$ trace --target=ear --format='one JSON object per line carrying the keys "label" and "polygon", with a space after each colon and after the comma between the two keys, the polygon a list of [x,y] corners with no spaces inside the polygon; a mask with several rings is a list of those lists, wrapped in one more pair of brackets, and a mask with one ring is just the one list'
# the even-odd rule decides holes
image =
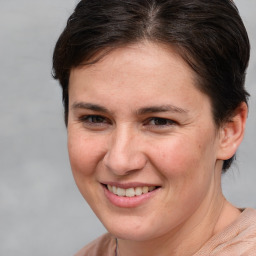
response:
{"label": "ear", "polygon": [[247,104],[243,101],[237,108],[234,112],[234,114],[231,119],[221,126],[220,131],[220,138],[217,158],[221,160],[226,160],[232,157],[236,152],[239,146],[243,139],[245,131],[245,126],[248,113],[248,109]]}

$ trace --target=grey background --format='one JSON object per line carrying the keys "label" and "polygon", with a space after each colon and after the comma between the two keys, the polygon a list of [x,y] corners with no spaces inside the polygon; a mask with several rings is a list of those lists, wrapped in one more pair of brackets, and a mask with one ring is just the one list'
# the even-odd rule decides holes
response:
{"label": "grey background", "polygon": [[[51,78],[51,58],[55,42],[78,0],[0,0],[0,109],[1,113],[0,122],[0,231],[0,255],[40,256],[51,255],[72,255],[84,245],[102,233],[104,229],[85,202],[76,187],[69,166],[66,145],[66,132],[63,120],[63,112],[61,102],[61,92],[57,82]],[[256,207],[256,188],[255,184],[256,172],[255,166],[256,124],[256,19],[255,15],[256,5],[256,0],[236,0],[237,4],[249,33],[252,47],[252,52],[246,85],[251,94],[250,105],[250,112],[245,139],[238,152],[238,160],[231,170],[223,178],[223,190],[228,199],[238,206],[243,207]]]}

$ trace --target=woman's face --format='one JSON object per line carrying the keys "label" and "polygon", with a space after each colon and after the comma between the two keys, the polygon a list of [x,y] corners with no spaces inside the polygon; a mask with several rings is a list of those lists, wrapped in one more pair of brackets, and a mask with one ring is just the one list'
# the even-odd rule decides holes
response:
{"label": "woman's face", "polygon": [[148,43],[142,43],[117,49],[108,54],[100,61],[93,65],[74,68],[71,73],[69,88],[68,144],[71,166],[75,180],[80,191],[95,213],[108,230],[120,238],[131,239],[139,241],[147,240],[165,235],[183,227],[200,223],[202,217],[210,206],[220,187],[221,162],[218,158],[219,142],[219,133],[214,124],[212,116],[210,100],[196,88],[196,80],[193,72],[188,66],[172,49],[159,45]]}

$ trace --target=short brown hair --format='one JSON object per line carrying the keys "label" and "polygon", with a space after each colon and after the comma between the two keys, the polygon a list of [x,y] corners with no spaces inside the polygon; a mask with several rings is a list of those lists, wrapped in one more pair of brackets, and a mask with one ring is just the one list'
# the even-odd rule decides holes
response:
{"label": "short brown hair", "polygon": [[[241,102],[246,102],[249,95],[244,88],[245,74],[249,59],[250,47],[248,36],[235,4],[230,0],[108,0],[81,0],[68,20],[67,24],[56,44],[53,56],[53,77],[59,80],[63,90],[63,100],[65,111],[65,122],[68,123],[68,89],[70,70],[82,64],[88,64],[96,54],[105,49],[110,49],[138,42],[144,39],[169,45],[176,48],[181,57],[187,62],[196,73],[198,78],[198,88],[210,98],[212,105],[213,118],[217,126],[229,120],[235,110]],[[224,161],[223,170],[228,169],[234,157]]]}

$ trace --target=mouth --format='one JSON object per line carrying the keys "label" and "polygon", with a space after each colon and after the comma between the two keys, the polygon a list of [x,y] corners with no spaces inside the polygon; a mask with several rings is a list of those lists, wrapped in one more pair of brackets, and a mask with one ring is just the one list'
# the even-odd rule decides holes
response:
{"label": "mouth", "polygon": [[120,208],[135,208],[142,205],[146,204],[147,202],[151,202],[152,199],[159,194],[158,191],[160,192],[161,187],[152,184],[130,183],[123,184],[117,183],[112,182],[114,183],[109,182],[111,183],[101,183],[104,189],[104,193],[106,197],[111,204]]}
{"label": "mouth", "polygon": [[117,196],[122,197],[136,197],[140,196],[144,194],[147,194],[155,190],[160,187],[154,186],[145,186],[137,187],[123,188],[115,186],[114,186],[107,184],[108,185],[104,185],[108,191],[109,191]]}

